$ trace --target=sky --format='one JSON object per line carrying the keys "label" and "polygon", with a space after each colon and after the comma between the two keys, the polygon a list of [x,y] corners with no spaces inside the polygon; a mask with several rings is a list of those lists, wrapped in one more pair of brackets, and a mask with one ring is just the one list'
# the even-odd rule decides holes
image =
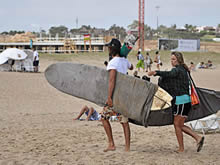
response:
{"label": "sky", "polygon": [[[35,31],[46,30],[47,32],[50,27],[64,25],[69,29],[81,27],[83,25],[89,25],[93,27],[109,29],[114,23],[118,26],[122,26],[127,29],[127,26],[131,24],[134,20],[138,20],[138,4],[139,0],[0,0],[1,3],[0,8],[0,32],[14,30]],[[220,14],[219,10],[220,4],[220,0],[145,0],[145,24],[155,29],[157,26],[157,16],[159,25],[164,25],[169,27],[175,24],[179,27],[182,27],[186,24],[190,24],[198,26],[217,26],[220,22]],[[159,9],[155,8],[159,5]]]}

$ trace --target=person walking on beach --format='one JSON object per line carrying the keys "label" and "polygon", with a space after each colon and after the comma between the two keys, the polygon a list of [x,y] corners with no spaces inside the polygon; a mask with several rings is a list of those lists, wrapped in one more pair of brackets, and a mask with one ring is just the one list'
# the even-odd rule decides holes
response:
{"label": "person walking on beach", "polygon": [[154,62],[156,63],[157,70],[160,70],[160,66],[162,66],[162,63],[160,58],[159,51],[156,51],[155,55],[156,54]]}
{"label": "person walking on beach", "polygon": [[39,55],[36,49],[36,48],[33,47],[34,54],[33,55],[33,60],[34,72],[38,72],[39,60]]}
{"label": "person walking on beach", "polygon": [[[125,58],[124,57],[120,57],[120,51],[121,45],[120,41],[116,39],[112,39],[110,43],[106,44],[108,47],[109,52],[109,56],[112,56],[113,59],[108,63],[107,70],[109,73],[108,97],[108,98],[106,102],[106,105],[101,113],[101,120],[103,124],[108,140],[108,147],[103,151],[105,152],[109,151],[113,151],[116,149],[115,144],[113,139],[112,130],[109,120],[108,121],[110,115],[111,116],[116,114],[114,111],[112,98],[115,85],[117,71],[118,72],[125,74],[127,73],[127,69],[133,70],[133,65]],[[125,141],[125,151],[130,151],[130,129],[129,125],[128,120],[125,116],[118,114],[117,115],[122,126],[124,131]]]}
{"label": "person walking on beach", "polygon": [[155,76],[160,76],[160,80],[159,85],[160,86],[164,89],[172,96],[173,96],[172,105],[172,110],[174,117],[174,126],[177,139],[179,145],[179,149],[177,151],[178,153],[184,151],[183,134],[184,133],[191,136],[192,137],[196,140],[197,144],[197,152],[198,152],[202,149],[204,141],[204,137],[202,137],[193,132],[191,128],[185,125],[184,124],[185,121],[191,108],[191,99],[189,95],[189,72],[190,74],[189,69],[185,63],[184,64],[184,59],[182,53],[178,52],[172,52],[171,55],[171,64],[173,67],[171,71],[154,71],[148,72],[149,77],[150,76],[154,75]]}
{"label": "person walking on beach", "polygon": [[148,52],[146,54],[145,62],[144,60],[145,68],[146,72],[151,71],[151,68],[152,60]]}
{"label": "person walking on beach", "polygon": [[141,67],[144,71],[144,58],[140,51],[138,51],[137,55],[136,55],[138,59],[138,63],[137,63],[136,67],[138,70],[139,72]]}

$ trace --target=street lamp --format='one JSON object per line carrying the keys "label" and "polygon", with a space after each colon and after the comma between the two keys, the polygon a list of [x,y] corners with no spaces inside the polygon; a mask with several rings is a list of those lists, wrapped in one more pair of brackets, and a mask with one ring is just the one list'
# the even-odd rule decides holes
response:
{"label": "street lamp", "polygon": [[157,37],[158,35],[158,26],[159,22],[158,15],[160,6],[156,5],[158,6],[155,7],[157,11]]}

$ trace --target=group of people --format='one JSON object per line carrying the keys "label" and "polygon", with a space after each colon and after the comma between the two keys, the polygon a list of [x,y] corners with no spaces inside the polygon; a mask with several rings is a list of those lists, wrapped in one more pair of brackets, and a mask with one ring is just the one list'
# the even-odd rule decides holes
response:
{"label": "group of people", "polygon": [[195,71],[197,69],[213,69],[214,67],[214,66],[211,60],[208,60],[207,63],[201,62],[197,64],[197,66],[195,66],[195,64],[192,62],[190,62],[189,69],[191,71]]}
{"label": "group of people", "polygon": [[[184,62],[183,54],[179,52],[171,52],[171,58],[172,70],[168,71],[159,71],[161,63],[159,55],[159,52],[156,52],[157,58],[155,61],[158,66],[156,71],[148,70],[148,76],[160,76],[158,85],[164,89],[173,97],[172,104],[172,111],[174,116],[174,120],[173,122],[177,139],[179,146],[177,152],[179,153],[184,151],[183,134],[184,133],[194,138],[197,144],[197,153],[202,149],[204,141],[204,137],[202,137],[193,132],[191,128],[183,124],[191,110],[191,101],[189,91],[189,81],[188,74],[190,74],[190,70]],[[131,133],[129,125],[128,118],[122,115],[115,112],[114,111],[112,98],[116,80],[116,73],[119,72],[126,75],[128,69],[133,70],[133,65],[125,58],[120,56],[120,51],[121,45],[120,41],[116,39],[112,39],[110,43],[107,44],[109,52],[109,56],[111,59],[107,65],[107,71],[109,72],[109,76],[108,91],[108,96],[106,101],[106,105],[103,109],[101,113],[99,114],[92,108],[85,107],[81,111],[77,118],[74,119],[79,119],[83,113],[87,113],[87,117],[86,120],[92,119],[96,119],[101,120],[106,134],[108,139],[108,145],[104,152],[110,151],[114,151],[116,148],[113,137],[112,133],[112,129],[109,121],[109,117],[113,115],[117,116],[122,126],[124,131],[125,141],[125,151],[130,151],[130,137]],[[141,56],[138,60],[144,60]],[[138,58],[141,54],[139,51]],[[144,65],[141,61],[140,65]]]}
{"label": "group of people", "polygon": [[157,65],[156,66],[157,70],[160,70],[160,66],[162,66],[162,60],[161,62],[159,51],[156,51],[155,53],[155,57],[154,62],[150,56],[149,52],[146,52],[146,55],[144,59],[144,57],[141,53],[141,49],[139,49],[139,50],[136,56],[137,56],[138,63],[137,63],[136,67],[138,70],[139,72],[141,67],[144,71],[147,71],[145,72],[151,71],[151,69],[153,62]]}
{"label": "group of people", "polygon": [[197,68],[200,69],[212,69],[213,67],[212,61],[210,60],[209,59],[207,63],[201,62],[198,64]]}

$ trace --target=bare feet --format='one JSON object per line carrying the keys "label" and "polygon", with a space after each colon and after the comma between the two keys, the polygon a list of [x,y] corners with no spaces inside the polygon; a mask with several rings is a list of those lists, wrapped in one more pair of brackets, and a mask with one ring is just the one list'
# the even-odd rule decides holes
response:
{"label": "bare feet", "polygon": [[125,148],[125,152],[129,152],[130,150],[130,148]]}
{"label": "bare feet", "polygon": [[73,120],[78,120],[78,118],[73,118]]}
{"label": "bare feet", "polygon": [[114,151],[117,149],[114,147],[109,147],[104,150],[103,151],[103,152]]}

